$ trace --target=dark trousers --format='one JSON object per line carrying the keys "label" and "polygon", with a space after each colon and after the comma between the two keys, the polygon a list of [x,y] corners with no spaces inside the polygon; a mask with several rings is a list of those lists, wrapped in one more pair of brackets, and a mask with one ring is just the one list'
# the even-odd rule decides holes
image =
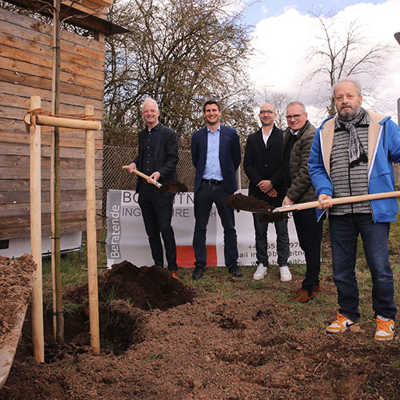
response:
{"label": "dark trousers", "polygon": [[302,210],[293,212],[293,216],[300,247],[305,252],[306,268],[305,278],[302,283],[302,288],[309,291],[319,285],[320,262],[321,256],[322,227],[323,223],[322,219],[317,221],[316,213],[314,209],[307,210]]}
{"label": "dark trousers", "polygon": [[143,185],[139,192],[138,202],[141,208],[145,227],[149,242],[154,263],[161,266],[164,266],[163,255],[163,249],[161,239],[161,235],[164,243],[168,268],[170,270],[177,270],[176,253],[176,246],[174,232],[171,223],[173,208],[173,204],[174,194],[170,193],[162,193],[155,188]]}
{"label": "dark trousers", "polygon": [[235,228],[234,211],[226,206],[226,197],[229,195],[225,192],[222,184],[218,185],[204,182],[202,182],[194,197],[194,204],[195,226],[193,240],[193,245],[196,262],[195,263],[196,267],[205,268],[206,264],[206,234],[208,221],[213,203],[215,203],[224,231],[224,249],[225,265],[229,268],[237,265],[238,254],[237,241],[237,237]]}
{"label": "dark trousers", "polygon": [[[263,263],[266,268],[269,264],[267,246],[268,248],[268,223],[261,222],[262,218],[262,214],[253,213],[254,226],[255,230],[255,240],[256,248],[257,264]],[[278,259],[278,265],[281,266],[287,265],[287,261],[289,256],[289,239],[288,234],[287,219],[283,219],[278,221],[274,222],[277,238],[276,243]]]}
{"label": "dark trousers", "polygon": [[373,286],[372,291],[373,308],[375,316],[379,315],[386,318],[395,319],[397,310],[394,301],[394,290],[393,273],[389,263],[388,240],[390,227],[390,223],[374,223],[370,214],[348,214],[341,216],[330,216],[329,221],[331,241],[334,279],[338,293],[339,312],[356,323],[360,319],[359,306],[359,294],[355,271],[357,248],[357,240],[360,233],[361,236],[366,260],[371,273]]}

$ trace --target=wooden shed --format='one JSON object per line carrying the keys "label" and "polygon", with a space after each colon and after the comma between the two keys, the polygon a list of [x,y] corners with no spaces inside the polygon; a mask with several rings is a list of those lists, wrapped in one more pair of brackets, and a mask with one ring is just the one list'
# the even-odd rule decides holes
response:
{"label": "wooden shed", "polygon": [[[0,9],[0,240],[2,244],[10,239],[28,237],[30,232],[29,185],[29,135],[25,128],[23,117],[28,109],[31,95],[39,95],[42,99],[42,110],[51,112],[52,94],[52,27],[41,20],[4,9]],[[90,38],[62,30],[61,39],[61,78],[60,113],[82,115],[86,104],[94,105],[96,119],[102,120],[104,105],[103,100],[105,57],[104,35],[115,33],[122,33],[124,29],[109,23],[105,19],[105,11],[112,4],[112,0],[63,0],[61,12],[64,16],[69,14],[69,23],[75,24],[89,30],[94,34]],[[85,231],[85,131],[60,129],[61,181],[61,232]],[[42,228],[44,233],[50,233],[50,146],[52,138],[52,128],[42,127]],[[96,138],[96,207],[101,214],[102,185],[102,132]],[[45,1],[9,0],[8,3],[33,10],[42,14],[51,15]],[[51,7],[53,1],[46,1]],[[101,218],[97,222],[101,227]]]}

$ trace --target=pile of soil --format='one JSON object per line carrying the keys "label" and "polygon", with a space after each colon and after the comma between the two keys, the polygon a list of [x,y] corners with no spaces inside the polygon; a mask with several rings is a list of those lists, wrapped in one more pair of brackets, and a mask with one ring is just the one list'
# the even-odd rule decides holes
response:
{"label": "pile of soil", "polygon": [[25,308],[31,294],[31,290],[33,279],[33,274],[36,269],[36,265],[31,256],[25,255],[15,259],[0,256],[0,346],[13,328],[17,319],[17,315]]}
{"label": "pile of soil", "polygon": [[[103,350],[112,352],[119,355],[128,348],[143,340],[143,329],[146,316],[141,310],[152,310],[156,309],[163,310],[193,301],[194,293],[193,289],[184,285],[181,281],[171,278],[167,270],[158,266],[149,267],[145,266],[139,268],[127,261],[115,265],[103,275],[99,279],[98,285],[99,291],[100,337]],[[88,346],[90,342],[89,329],[88,285],[83,285],[68,291],[65,295],[65,302],[73,305],[72,309],[65,314],[65,325],[69,328],[65,335],[67,343],[82,346]],[[58,346],[56,352],[51,357],[61,358]],[[46,341],[51,342],[52,338],[48,337]],[[48,324],[50,324],[50,315],[48,315]]]}
{"label": "pile of soil", "polygon": [[[207,284],[195,284],[196,292],[192,286],[171,280],[166,270],[152,268],[137,269],[127,263],[122,263],[107,272],[99,282],[102,312],[102,353],[95,356],[87,345],[75,342],[59,350],[59,356],[37,366],[28,349],[29,338],[25,331],[7,384],[0,392],[0,399],[65,400],[161,400],[213,400],[318,399],[331,400],[344,399],[387,400],[400,398],[400,342],[398,336],[390,343],[383,345],[374,343],[373,336],[375,325],[372,320],[362,323],[360,330],[339,335],[327,335],[322,326],[315,323],[315,312],[326,314],[325,326],[335,314],[326,312],[326,298],[336,296],[334,285],[329,279],[322,282],[323,290],[313,302],[312,313],[308,304],[291,303],[286,300],[294,288],[298,288],[303,277],[293,270],[294,281],[281,283],[278,274],[270,271],[267,278],[249,291],[248,284],[254,269],[243,269],[244,277],[235,281],[224,268],[207,269],[206,274],[214,289],[207,291]],[[131,344],[123,351],[115,352],[112,347],[105,347],[104,333],[107,329],[115,335],[111,342],[130,337]],[[69,298],[82,302],[82,308],[73,316],[83,327],[87,322],[77,314],[85,314],[86,301],[81,287],[68,294]],[[224,288],[227,280],[234,285],[236,295],[226,294]],[[309,323],[303,327],[299,325],[297,316],[309,314]],[[185,301],[179,305],[167,307],[176,303],[175,297]],[[190,271],[186,271],[186,281],[190,282]],[[150,293],[155,293],[155,305],[150,305],[153,297]],[[70,325],[66,318],[65,329],[69,330]],[[50,346],[46,344],[46,354]]]}
{"label": "pile of soil", "polygon": [[[139,268],[127,261],[115,265],[99,279],[99,296],[100,302],[106,302],[113,299],[119,299],[126,300],[131,305],[140,309],[147,310],[155,309],[166,310],[172,307],[189,302],[193,300],[194,293],[191,287],[186,287],[179,281],[170,277],[168,270],[158,266],[147,267],[145,266]],[[66,294],[67,299],[79,304],[86,302],[88,298],[87,285],[75,289]]]}

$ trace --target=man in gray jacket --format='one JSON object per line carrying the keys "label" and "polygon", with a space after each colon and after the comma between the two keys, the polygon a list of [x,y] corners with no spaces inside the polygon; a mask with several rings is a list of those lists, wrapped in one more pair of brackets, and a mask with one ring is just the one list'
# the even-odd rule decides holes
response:
{"label": "man in gray jacket", "polygon": [[[283,151],[284,162],[288,170],[287,183],[288,189],[282,203],[283,207],[291,204],[317,200],[308,172],[308,168],[307,164],[316,129],[308,120],[308,116],[304,106],[301,102],[295,101],[288,104],[286,114],[288,126],[285,132]],[[290,299],[301,302],[306,302],[312,299],[320,289],[319,282],[322,230],[322,221],[317,221],[315,209],[293,211],[293,216],[299,242],[301,249],[305,252],[306,266],[306,274],[301,287]]]}

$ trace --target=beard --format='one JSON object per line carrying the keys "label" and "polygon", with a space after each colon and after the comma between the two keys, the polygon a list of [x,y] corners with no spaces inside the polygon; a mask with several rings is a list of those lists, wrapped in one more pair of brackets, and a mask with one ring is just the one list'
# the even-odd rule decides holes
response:
{"label": "beard", "polygon": [[349,111],[345,111],[341,110],[340,109],[338,113],[341,120],[345,121],[349,121],[353,119],[359,112],[360,111],[360,107],[355,107],[357,108],[351,108],[351,110]]}
{"label": "beard", "polygon": [[261,120],[262,127],[263,126],[269,126],[273,125],[274,121],[275,120],[265,121]]}

